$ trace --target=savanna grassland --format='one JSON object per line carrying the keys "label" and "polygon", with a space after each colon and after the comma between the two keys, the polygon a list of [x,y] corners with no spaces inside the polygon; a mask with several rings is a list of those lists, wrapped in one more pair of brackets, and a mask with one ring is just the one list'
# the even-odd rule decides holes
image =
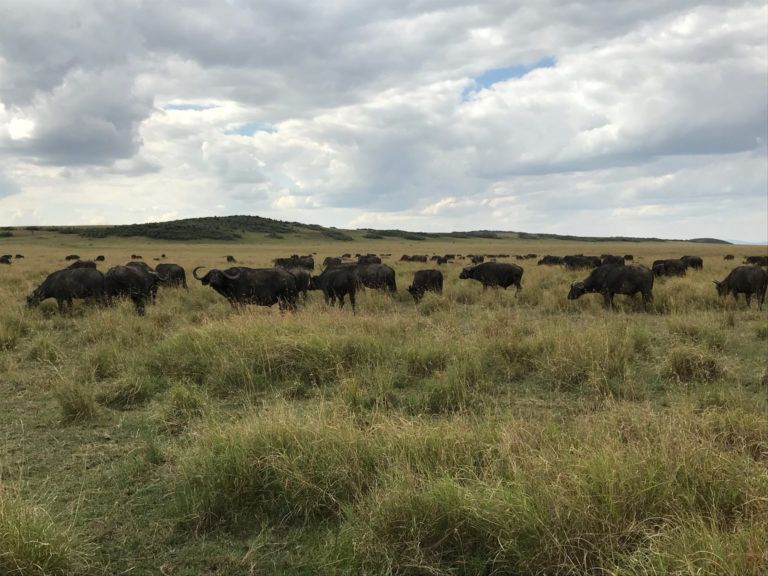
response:
{"label": "savanna grassland", "polygon": [[[689,243],[589,243],[502,239],[433,239],[417,242],[394,238],[340,242],[309,235],[270,239],[250,234],[232,243],[186,243],[140,239],[92,239],[37,230],[1,239],[0,252],[26,256],[0,269],[0,574],[304,574],[308,575],[563,574],[765,574],[768,570],[768,310],[718,298],[711,279],[721,279],[748,254],[761,254],[765,248]],[[478,282],[457,279],[464,260],[444,266],[444,295],[428,294],[417,306],[405,289],[417,269],[437,266],[396,262],[402,253],[629,254],[648,266],[656,258],[702,255],[705,270],[655,281],[653,306],[646,311],[639,297],[616,296],[617,311],[604,309],[599,294],[567,301],[569,283],[588,275],[525,261],[522,292],[482,289]],[[390,253],[399,290],[393,295],[368,290],[358,295],[358,312],[327,307],[317,291],[294,314],[256,306],[234,311],[222,297],[190,278],[194,265],[225,267],[224,255],[233,254],[243,266],[267,266],[275,256],[314,252],[317,261],[346,252]],[[79,302],[60,315],[53,299],[28,310],[24,297],[73,252],[88,258],[104,253],[103,271],[140,253],[149,264],[162,253],[187,269],[190,290],[161,288],[156,303],[139,318],[128,301],[107,309]]]}

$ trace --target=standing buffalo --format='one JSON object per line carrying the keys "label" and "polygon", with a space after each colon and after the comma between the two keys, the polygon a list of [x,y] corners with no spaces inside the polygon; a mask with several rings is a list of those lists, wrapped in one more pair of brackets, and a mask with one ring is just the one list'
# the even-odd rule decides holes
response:
{"label": "standing buffalo", "polygon": [[511,285],[515,285],[518,291],[521,290],[521,280],[523,273],[523,268],[515,264],[511,263],[486,262],[475,266],[465,266],[459,276],[460,279],[474,279],[482,283],[484,291],[489,286],[500,286],[505,289]]}
{"label": "standing buffalo", "polygon": [[67,255],[65,258],[65,260],[69,261],[70,260],[79,260],[80,258],[80,256],[75,254],[70,254],[72,255]]}
{"label": "standing buffalo", "polygon": [[11,259],[9,255],[4,255],[0,256],[0,263],[3,264],[11,265],[12,264]]}
{"label": "standing buffalo", "polygon": [[483,263],[485,259],[483,255],[470,255],[471,262],[474,264],[479,264]]}
{"label": "standing buffalo", "polygon": [[226,257],[226,261],[229,263],[235,263],[237,262],[234,256],[230,255],[227,255]]}
{"label": "standing buffalo", "polygon": [[311,277],[309,272],[305,269],[301,268],[291,268],[286,270],[295,277],[297,292],[301,292],[303,295],[303,299],[305,303],[307,299],[310,286]]}
{"label": "standing buffalo", "polygon": [[601,293],[604,297],[604,303],[606,307],[614,307],[613,298],[615,294],[633,295],[640,291],[645,304],[649,304],[653,301],[652,290],[654,278],[653,272],[643,265],[633,264],[624,266],[606,265],[595,268],[584,281],[572,283],[568,296],[569,300],[579,299],[584,293]]}
{"label": "standing buffalo", "polygon": [[657,260],[653,262],[652,269],[654,276],[685,276],[686,274],[687,265],[681,259],[667,259],[665,260]]}
{"label": "standing buffalo", "polygon": [[184,268],[179,265],[170,263],[161,263],[156,266],[155,273],[156,273],[160,284],[167,286],[182,286],[183,288],[188,290],[185,271]]}
{"label": "standing buffalo", "polygon": [[22,259],[25,257],[21,254],[15,254],[15,258],[18,259]]}
{"label": "standing buffalo", "polygon": [[71,309],[73,299],[95,299],[104,304],[105,286],[105,276],[99,271],[92,268],[78,268],[76,269],[65,269],[57,271],[49,275],[42,284],[27,296],[27,306],[32,307],[37,306],[40,302],[48,298],[55,298],[61,312],[65,301]]}
{"label": "standing buffalo", "polygon": [[577,270],[595,268],[601,265],[601,261],[599,257],[595,256],[585,256],[581,253],[576,255],[568,255],[563,258],[563,262],[567,270]]}
{"label": "standing buffalo", "polygon": [[[358,255],[358,264],[381,264],[381,258],[373,254],[367,254],[363,255]],[[426,256],[424,256],[424,261],[426,261]]]}
{"label": "standing buffalo", "polygon": [[546,255],[538,261],[537,265],[558,265],[563,264],[563,257],[550,255]]}
{"label": "standing buffalo", "polygon": [[438,270],[430,269],[428,270],[420,270],[415,272],[414,278],[412,283],[407,289],[414,299],[417,304],[420,301],[426,291],[433,291],[441,295],[443,286],[443,274]]}
{"label": "standing buffalo", "polygon": [[738,266],[732,270],[726,278],[722,281],[713,281],[717,288],[719,296],[724,297],[731,293],[737,301],[739,293],[744,293],[748,308],[751,304],[751,297],[754,293],[758,299],[758,308],[762,309],[768,283],[768,272],[757,266]]}
{"label": "standing buffalo", "polygon": [[198,276],[197,271],[203,266],[198,266],[193,271],[194,278],[201,281],[202,285],[209,285],[217,292],[226,298],[234,308],[240,304],[253,304],[270,307],[277,302],[280,309],[296,309],[297,290],[295,277],[287,271],[280,268],[271,268],[255,269],[244,267],[233,267],[226,270],[211,269],[203,276]]}
{"label": "standing buffalo", "polygon": [[309,290],[322,290],[325,298],[326,304],[333,306],[338,298],[340,309],[344,304],[344,297],[348,294],[353,313],[355,312],[355,297],[358,280],[356,273],[356,267],[349,266],[328,268],[318,276],[311,276]]}
{"label": "standing buffalo", "polygon": [[625,260],[623,256],[612,255],[608,254],[601,255],[601,265],[625,265]]}
{"label": "standing buffalo", "polygon": [[97,268],[95,261],[85,260],[78,260],[68,266],[69,269],[86,268]]}
{"label": "standing buffalo", "polygon": [[146,302],[154,299],[157,289],[158,278],[154,271],[148,272],[140,266],[114,266],[108,270],[105,276],[105,292],[107,299],[110,303],[116,298],[126,297],[131,299],[139,315],[144,315]]}
{"label": "standing buffalo", "polygon": [[634,259],[632,254],[627,254],[623,256],[624,261],[627,262],[632,262]]}
{"label": "standing buffalo", "polygon": [[273,261],[276,266],[284,269],[299,268],[303,268],[309,270],[314,270],[315,265],[313,255],[300,256],[295,254],[287,258],[278,258]]}
{"label": "standing buffalo", "polygon": [[703,269],[703,259],[698,256],[693,256],[688,255],[680,257],[680,260],[685,263],[687,267],[695,270],[699,270]]}
{"label": "standing buffalo", "polygon": [[338,257],[331,257],[329,256],[324,259],[322,264],[324,268],[327,268],[340,265],[342,264],[342,258]]}
{"label": "standing buffalo", "polygon": [[142,259],[142,255],[132,254],[131,257],[132,260],[138,260]]}
{"label": "standing buffalo", "polygon": [[392,292],[396,292],[396,283],[395,272],[390,266],[379,263],[363,265],[357,265],[357,275],[359,283],[366,287],[374,289],[387,289]]}
{"label": "standing buffalo", "polygon": [[104,255],[98,255],[95,259],[95,261],[99,262],[103,262],[105,259]]}
{"label": "standing buffalo", "polygon": [[734,258],[735,258],[733,254],[726,254],[723,259],[726,260],[734,260]]}
{"label": "standing buffalo", "polygon": [[751,264],[759,266],[768,266],[768,256],[746,256],[743,264]]}

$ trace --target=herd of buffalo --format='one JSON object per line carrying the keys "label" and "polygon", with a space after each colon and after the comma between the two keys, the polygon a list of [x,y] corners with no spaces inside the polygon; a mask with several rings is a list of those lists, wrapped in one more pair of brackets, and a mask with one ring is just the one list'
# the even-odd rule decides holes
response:
{"label": "herd of buffalo", "polygon": [[[315,263],[312,255],[275,259],[273,268],[253,268],[234,266],[224,270],[214,268],[199,276],[200,265],[192,271],[193,277],[225,297],[232,305],[251,304],[270,306],[277,303],[281,310],[296,310],[299,293],[306,299],[308,290],[322,290],[327,304],[343,306],[347,297],[354,312],[356,292],[362,287],[396,292],[395,270],[373,254],[358,254],[355,261],[348,253],[340,257],[329,257],[324,260],[322,272],[314,276]],[[154,301],[159,286],[178,286],[187,289],[185,270],[177,264],[159,263],[154,269],[143,261],[140,255],[133,254],[128,264],[111,267],[105,274],[96,269],[96,261],[82,260],[78,255],[68,255],[65,260],[75,260],[68,267],[50,274],[26,299],[31,308],[47,298],[56,299],[60,310],[66,302],[70,307],[73,299],[91,299],[108,306],[115,298],[128,298],[133,302],[139,315],[144,315],[146,303]],[[614,294],[633,295],[640,293],[645,304],[651,304],[654,276],[684,276],[687,269],[702,270],[702,258],[694,256],[655,261],[650,268],[633,262],[632,255],[618,256],[606,254],[600,257],[579,255],[561,257],[546,255],[538,261],[538,265],[562,265],[571,270],[592,269],[586,279],[571,283],[568,299],[576,299],[587,293],[603,294],[605,306],[613,307]],[[519,292],[524,269],[515,263],[495,261],[510,255],[447,255],[431,257],[440,265],[459,258],[469,258],[473,264],[462,267],[459,279],[476,279],[484,288],[515,286]],[[723,281],[713,281],[720,296],[744,294],[748,307],[754,294],[761,310],[768,284],[768,256],[750,256],[745,259],[744,264],[733,269]],[[417,303],[427,291],[442,293],[443,275],[439,269],[416,270],[412,283],[407,289]],[[403,256],[400,261],[427,262],[426,255]],[[536,253],[516,256],[518,260],[536,259]],[[11,255],[2,255],[0,263],[10,264]],[[226,256],[228,263],[237,262],[233,256]],[[733,255],[726,255],[725,260],[733,260]],[[104,261],[103,255],[94,260]]]}

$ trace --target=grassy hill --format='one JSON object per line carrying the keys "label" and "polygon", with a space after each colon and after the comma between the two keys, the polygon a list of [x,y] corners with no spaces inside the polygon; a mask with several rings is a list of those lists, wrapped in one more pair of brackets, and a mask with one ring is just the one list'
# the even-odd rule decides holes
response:
{"label": "grassy hill", "polygon": [[[317,225],[283,221],[248,215],[194,218],[163,222],[107,226],[60,226],[52,227],[28,226],[26,230],[35,231],[42,230],[77,235],[88,238],[125,237],[144,237],[154,239],[187,241],[194,240],[208,240],[231,241],[238,240],[249,234],[262,234],[270,238],[279,240],[291,235],[317,236],[345,242],[361,239],[401,238],[407,240],[420,241],[443,238],[486,239],[497,239],[508,237],[531,240],[564,240],[582,242],[663,242],[672,241],[658,238],[618,237],[583,237],[571,235],[484,230],[461,232],[442,232],[436,233],[405,231],[396,229],[386,230],[365,229],[345,230]],[[689,241],[700,243],[730,244],[726,241],[710,238],[700,238]]]}

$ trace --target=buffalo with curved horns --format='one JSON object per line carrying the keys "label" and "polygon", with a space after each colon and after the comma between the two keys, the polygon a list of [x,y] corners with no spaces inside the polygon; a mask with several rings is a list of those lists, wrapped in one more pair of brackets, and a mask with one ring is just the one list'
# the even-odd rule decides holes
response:
{"label": "buffalo with curved horns", "polygon": [[205,275],[199,276],[197,272],[204,266],[199,266],[193,269],[193,277],[201,282],[204,286],[208,285],[228,300],[233,307],[242,304],[253,304],[270,307],[277,302],[281,310],[289,309],[295,311],[298,292],[296,278],[288,272],[280,268],[271,268],[255,269],[244,267],[232,267],[226,270],[210,269]]}

